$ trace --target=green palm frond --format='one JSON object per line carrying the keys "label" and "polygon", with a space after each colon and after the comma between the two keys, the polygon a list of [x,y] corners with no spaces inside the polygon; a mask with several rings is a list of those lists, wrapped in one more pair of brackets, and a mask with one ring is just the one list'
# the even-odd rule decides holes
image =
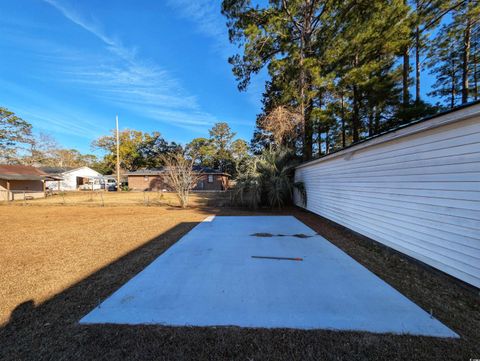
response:
{"label": "green palm frond", "polygon": [[[294,184],[293,179],[294,173],[294,169],[298,162],[293,151],[286,148],[281,148],[277,149],[267,149],[259,156],[254,158],[245,173],[240,175],[237,179],[237,184],[232,194],[232,202],[253,208],[257,208],[262,202],[271,207],[281,208],[290,203],[293,198],[294,189],[300,189],[298,184]],[[299,194],[305,194],[301,190]]]}

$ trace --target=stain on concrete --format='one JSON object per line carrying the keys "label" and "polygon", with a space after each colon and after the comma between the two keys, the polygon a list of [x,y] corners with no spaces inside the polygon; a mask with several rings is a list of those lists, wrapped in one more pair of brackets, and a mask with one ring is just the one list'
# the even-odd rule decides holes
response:
{"label": "stain on concrete", "polygon": [[261,233],[255,233],[250,235],[253,236],[262,238],[269,237],[283,237],[290,236],[300,238],[309,238],[314,236],[312,235],[306,235],[302,233],[290,235],[280,234],[275,235],[270,233],[265,233],[259,232]]}

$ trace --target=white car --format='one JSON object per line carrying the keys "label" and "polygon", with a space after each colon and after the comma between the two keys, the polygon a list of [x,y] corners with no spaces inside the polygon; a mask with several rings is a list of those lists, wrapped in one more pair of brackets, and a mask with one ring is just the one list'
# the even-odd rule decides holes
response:
{"label": "white car", "polygon": [[87,183],[82,184],[77,188],[80,190],[99,190],[103,188],[102,185],[101,180],[99,179],[89,179]]}
{"label": "white car", "polygon": [[105,181],[105,189],[108,191],[116,191],[117,189],[117,183],[115,179],[111,178],[107,178]]}

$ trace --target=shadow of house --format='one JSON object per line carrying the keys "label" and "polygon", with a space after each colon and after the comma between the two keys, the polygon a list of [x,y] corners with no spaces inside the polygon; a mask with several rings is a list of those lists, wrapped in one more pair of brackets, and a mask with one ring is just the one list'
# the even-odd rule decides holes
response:
{"label": "shadow of house", "polygon": [[[148,265],[199,222],[181,223],[59,293],[43,303],[36,305],[31,300],[19,304],[13,312],[8,323],[0,327],[0,360],[223,360],[269,359],[274,360],[333,360],[344,359],[367,360],[438,360],[438,354],[447,357],[454,355],[459,361],[478,354],[480,337],[466,330],[474,327],[478,321],[462,313],[461,305],[477,302],[476,297],[441,277],[429,279],[420,277],[423,269],[402,256],[384,249],[372,251],[366,248],[364,252],[371,253],[371,265],[375,269],[375,263],[388,262],[392,267],[381,267],[376,272],[426,309],[430,305],[438,308],[443,314],[455,313],[450,323],[462,336],[462,340],[442,339],[414,336],[325,330],[261,329],[230,327],[172,327],[157,325],[115,325],[109,324],[79,325],[80,319]],[[317,216],[303,212],[293,211],[296,216],[311,226],[316,225],[314,230],[332,239],[348,252],[367,240]],[[417,277],[416,284],[398,277],[399,269],[408,270],[407,275]],[[445,292],[436,299],[431,294],[432,283]],[[453,309],[445,306],[445,298],[458,300]],[[399,287],[404,282],[405,286]]]}
{"label": "shadow of house", "polygon": [[[169,183],[167,172],[164,168],[159,168],[155,169],[142,169],[124,174],[128,177],[128,185],[130,189],[137,191],[173,191],[173,190]],[[195,166],[194,170],[200,177],[193,191],[226,191],[229,187],[230,175],[221,171],[206,167]]]}

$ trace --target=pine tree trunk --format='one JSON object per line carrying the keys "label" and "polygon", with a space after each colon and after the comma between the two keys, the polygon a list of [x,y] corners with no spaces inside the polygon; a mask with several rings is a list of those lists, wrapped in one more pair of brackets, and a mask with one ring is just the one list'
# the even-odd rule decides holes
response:
{"label": "pine tree trunk", "polygon": [[372,136],[374,133],[374,111],[373,109],[369,109],[368,114],[368,128],[369,136]]}
{"label": "pine tree trunk", "polygon": [[403,56],[403,64],[402,77],[402,81],[403,107],[407,107],[409,103],[409,96],[408,81],[410,69],[409,60],[409,51],[408,46],[404,49]]}
{"label": "pine tree trunk", "polygon": [[419,27],[417,24],[415,38],[416,44],[415,65],[416,73],[415,96],[415,102],[418,104],[420,101],[420,78],[421,74],[420,65],[420,47],[421,49],[420,38]]}
{"label": "pine tree trunk", "polygon": [[346,132],[345,121],[344,102],[344,97],[342,92],[341,97],[341,122],[342,140],[342,148],[345,148],[346,144]]}
{"label": "pine tree trunk", "polygon": [[[318,156],[321,156],[322,136],[322,131],[323,125],[321,121],[319,119],[317,122],[317,140],[318,152]],[[318,109],[321,109],[322,107],[322,94],[323,93],[319,92],[318,97]],[[313,110],[313,101],[311,104]]]}
{"label": "pine tree trunk", "polygon": [[380,111],[377,109],[375,109],[374,129],[374,134],[378,134],[380,130]]}
{"label": "pine tree trunk", "polygon": [[[402,80],[402,84],[403,106],[404,108],[408,107],[409,103],[409,90],[408,83],[410,70],[409,57],[409,44],[407,44],[403,50],[403,61]],[[408,1],[404,0],[404,4],[408,6]]]}
{"label": "pine tree trunk", "polygon": [[300,111],[302,120],[304,125],[303,134],[303,157],[305,161],[310,159],[308,147],[309,147],[308,143],[308,138],[310,131],[309,129],[310,127],[309,121],[306,116],[305,107],[305,74],[304,66],[303,51],[301,51],[299,64],[300,66],[299,84],[300,88]]}
{"label": "pine tree trunk", "polygon": [[451,101],[450,108],[453,109],[455,105],[456,88],[455,83],[456,83],[455,70],[455,64],[454,55],[452,53],[452,64],[451,83]]}
{"label": "pine tree trunk", "polygon": [[311,116],[312,106],[314,104],[309,104],[308,109],[306,104],[307,82],[307,76],[304,62],[305,56],[305,50],[307,46],[307,42],[304,38],[304,34],[302,34],[300,56],[300,99],[301,115],[304,122],[303,147],[303,157],[306,162],[312,158],[313,134],[313,128]]}
{"label": "pine tree trunk", "polygon": [[474,75],[473,73],[474,87],[474,99],[477,100],[478,100],[478,82],[477,63],[477,59],[476,48],[474,53],[473,60],[473,69]]}
{"label": "pine tree trunk", "polygon": [[330,146],[329,129],[328,125],[325,130],[325,154],[329,154],[330,152],[329,150]]}
{"label": "pine tree trunk", "polygon": [[308,106],[307,103],[307,91],[311,90],[312,80],[305,65],[305,58],[312,56],[311,42],[313,14],[308,12],[311,7],[311,0],[305,0],[303,17],[300,35],[300,80],[302,113],[304,122],[304,146],[303,153],[304,160],[309,160],[312,158],[313,138],[313,133],[314,133],[312,117],[311,116],[313,108],[313,99],[308,100]]}
{"label": "pine tree trunk", "polygon": [[318,156],[320,157],[322,154],[322,130],[320,125],[319,123],[318,130],[317,142],[318,150]]}
{"label": "pine tree trunk", "polygon": [[452,110],[455,106],[455,99],[456,91],[454,81],[452,78],[451,98],[450,107]]}
{"label": "pine tree trunk", "polygon": [[[354,84],[352,89],[353,97],[353,106],[352,129],[352,137],[353,143],[357,142],[359,141],[360,121],[359,116],[360,118],[359,99],[358,88],[356,84]],[[358,67],[358,54],[356,54],[354,60],[354,64],[353,64],[355,68]]]}
{"label": "pine tree trunk", "polygon": [[359,141],[359,127],[360,129],[359,123],[360,125],[359,114],[358,94],[358,90],[356,85],[354,85],[353,88],[353,107],[352,128],[352,133],[353,141],[354,143]]}
{"label": "pine tree trunk", "polygon": [[309,101],[309,103],[305,110],[304,115],[305,123],[304,132],[305,146],[304,151],[305,149],[304,158],[305,160],[309,160],[312,159],[313,137],[314,130],[313,128],[312,119],[311,115],[313,107],[313,101]]}
{"label": "pine tree trunk", "polygon": [[[471,36],[471,19],[467,15],[467,21],[465,30],[464,35],[464,47],[463,54],[462,77],[462,104],[467,103],[469,94],[469,64],[470,58]],[[467,3],[467,12],[468,10],[468,1]]]}

